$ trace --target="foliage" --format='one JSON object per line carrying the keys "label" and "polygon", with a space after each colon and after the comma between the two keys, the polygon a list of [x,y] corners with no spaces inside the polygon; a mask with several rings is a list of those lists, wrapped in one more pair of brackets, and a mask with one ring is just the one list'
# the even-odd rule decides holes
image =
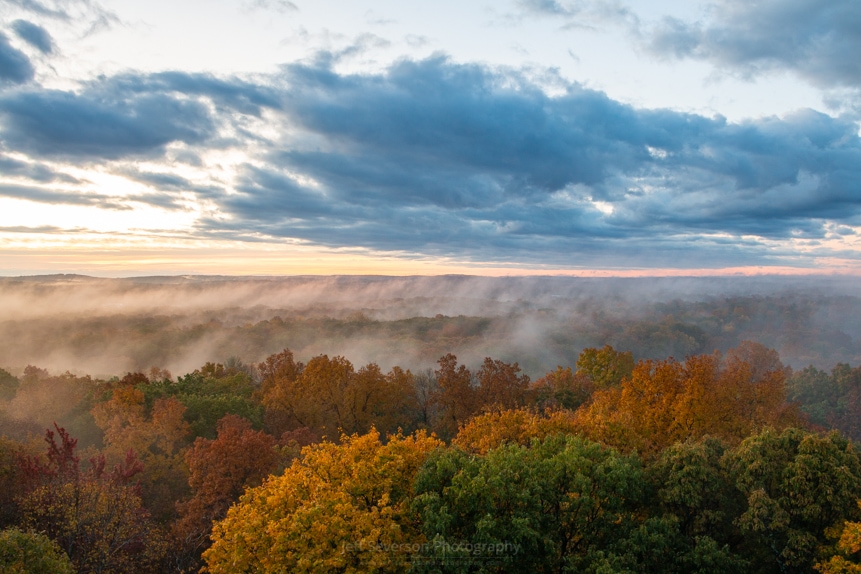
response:
{"label": "foliage", "polygon": [[187,491],[188,472],[182,456],[190,429],[188,423],[184,420],[185,408],[176,398],[156,399],[152,409],[147,413],[144,393],[135,386],[121,385],[114,389],[110,399],[96,405],[93,409],[93,415],[98,425],[104,430],[105,453],[109,462],[114,463],[122,461],[130,450],[137,453],[144,467],[140,480],[143,500],[155,517],[162,522],[174,516],[174,501],[182,497]]}
{"label": "foliage", "polygon": [[602,349],[586,348],[580,354],[576,362],[577,374],[588,376],[598,390],[617,386],[627,377],[632,374],[634,367],[633,353],[629,351],[616,351],[611,345],[605,345]]}
{"label": "foliage", "polygon": [[579,372],[574,373],[571,368],[558,366],[555,371],[550,372],[533,382],[531,391],[535,405],[541,408],[561,408],[573,411],[589,401],[595,389],[595,384],[590,376]]}
{"label": "foliage", "polygon": [[17,528],[9,528],[0,532],[0,569],[6,574],[74,574],[75,571],[68,557],[57,544],[44,534],[22,531]]}
{"label": "foliage", "polygon": [[630,376],[618,387],[595,392],[591,405],[577,412],[581,427],[589,436],[627,451],[636,451],[653,455],[676,442],[711,435],[736,444],[756,429],[768,424],[782,428],[800,424],[802,420],[793,407],[786,404],[784,391],[785,369],[759,345],[749,344],[723,358],[719,354],[691,356],[683,363],[670,359],[659,361],[640,361]]}
{"label": "foliage", "polygon": [[439,450],[430,457],[416,480],[416,496],[413,506],[429,542],[417,564],[419,571],[548,572],[593,572],[605,559],[616,560],[618,549],[617,544],[636,524],[636,509],[643,494],[642,474],[637,460],[578,437],[557,435],[533,442],[530,447],[508,443],[478,458],[458,449]]}
{"label": "foliage", "polygon": [[465,365],[458,365],[456,356],[449,353],[438,360],[439,369],[434,372],[436,378],[438,389],[434,399],[440,410],[440,422],[438,430],[442,436],[449,437],[454,435],[459,425],[465,422],[478,411],[480,406],[478,394],[471,374]]}
{"label": "foliage", "polygon": [[159,563],[165,550],[163,535],[149,518],[149,513],[142,505],[137,486],[129,486],[129,480],[142,469],[132,453],[109,473],[105,473],[105,458],[99,457],[91,458],[89,472],[81,472],[75,441],[62,427],[55,425],[57,433],[47,430],[45,440],[48,445],[45,462],[39,457],[27,457],[20,459],[26,480],[26,494],[21,498],[22,525],[29,529],[42,532],[58,543],[73,562],[78,572],[150,572]]}
{"label": "foliage", "polygon": [[[827,561],[820,562],[814,567],[823,574],[856,574],[861,573],[861,562],[859,554],[861,550],[861,523],[857,522],[845,521],[836,548],[838,553]],[[861,507],[861,500],[858,505]]]}
{"label": "foliage", "polygon": [[304,427],[321,436],[337,436],[341,433],[363,433],[375,426],[388,429],[413,427],[416,402],[412,386],[412,374],[397,367],[384,375],[377,364],[371,363],[356,371],[351,362],[340,356],[330,358],[326,355],[315,356],[305,366],[294,364],[290,351],[286,350],[261,365],[260,369],[264,376],[261,390],[264,405],[278,414],[269,421],[277,421],[273,426],[278,429],[289,430]]}
{"label": "foliage", "polygon": [[818,558],[829,551],[833,541],[829,539],[828,533],[838,531],[844,520],[857,520],[860,516],[857,501],[861,496],[861,458],[851,442],[834,432],[824,436],[799,429],[788,429],[782,432],[768,429],[746,439],[723,459],[735,488],[746,498],[746,510],[736,519],[747,543],[747,555],[751,558],[753,568],[759,572],[809,571]]}
{"label": "foliage", "polygon": [[189,484],[193,493],[191,498],[179,505],[181,517],[174,526],[174,533],[180,540],[189,561],[193,561],[208,544],[213,522],[223,519],[230,505],[237,501],[247,487],[257,487],[275,468],[279,457],[274,438],[261,431],[254,431],[249,421],[235,415],[227,415],[218,422],[218,436],[214,441],[198,436],[192,448],[185,452],[185,459],[189,469]]}
{"label": "foliage", "polygon": [[316,572],[334,570],[342,572],[401,572],[406,570],[408,556],[401,552],[424,540],[409,512],[413,478],[429,454],[442,446],[440,441],[420,431],[410,436],[392,435],[384,445],[377,431],[373,430],[365,435],[342,436],[340,444],[326,442],[303,449],[303,458],[295,460],[282,476],[271,478],[260,487],[249,490],[212,531],[213,544],[203,555],[212,574],[242,571],[267,572]]}
{"label": "foliage", "polygon": [[790,399],[799,402],[802,410],[810,416],[812,422],[823,427],[836,428],[857,441],[861,439],[861,367],[853,368],[845,363],[839,363],[828,373],[811,366],[792,374],[787,381],[787,392]]}
{"label": "foliage", "polygon": [[19,380],[4,369],[0,368],[0,401],[7,401],[12,399],[16,394],[19,384]]}
{"label": "foliage", "polygon": [[577,428],[572,412],[564,410],[537,412],[524,408],[486,412],[471,419],[462,427],[451,443],[466,451],[482,455],[493,449],[508,443],[528,445],[535,439],[542,439],[548,436],[558,434],[573,434]]}
{"label": "foliage", "polygon": [[169,379],[138,383],[134,386],[144,394],[147,409],[151,409],[158,399],[174,398],[185,407],[184,418],[189,424],[189,432],[196,437],[215,438],[217,431],[217,421],[227,414],[234,414],[250,420],[256,429],[263,427],[263,407],[253,397],[256,387],[246,368],[240,361],[234,360],[234,367],[227,367],[219,363],[207,363],[198,370],[180,377],[174,382]]}

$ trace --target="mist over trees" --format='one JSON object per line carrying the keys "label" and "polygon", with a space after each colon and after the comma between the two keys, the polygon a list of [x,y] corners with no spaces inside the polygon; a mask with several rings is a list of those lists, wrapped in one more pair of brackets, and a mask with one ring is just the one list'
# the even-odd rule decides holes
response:
{"label": "mist over trees", "polygon": [[[853,319],[858,302],[839,281],[775,291],[770,283],[741,285],[733,294],[713,295],[725,286],[712,285],[699,297],[682,298],[679,285],[632,282],[581,283],[559,294],[542,283],[468,278],[332,279],[328,294],[317,293],[323,279],[295,280],[307,290],[287,307],[284,283],[221,280],[144,280],[122,283],[56,278],[4,283],[3,294],[20,298],[50,295],[54,309],[10,312],[2,326],[8,339],[0,376],[0,570],[25,571],[36,552],[57,572],[410,572],[850,572],[858,568],[861,515],[861,368]],[[83,368],[97,358],[101,344],[106,368],[119,348],[139,368],[87,373]],[[98,315],[86,300],[95,293],[127,311]],[[23,350],[54,318],[53,340]],[[64,370],[30,359],[42,351],[51,362],[67,355],[71,362]],[[248,304],[217,308],[217,295],[239,298]],[[202,353],[210,353],[188,371],[175,366]],[[63,290],[82,307],[62,312]],[[394,297],[421,286],[428,290],[422,297]],[[817,360],[788,365],[784,349],[796,360],[815,356]]]}
{"label": "mist over trees", "polygon": [[525,373],[536,379],[557,365],[574,365],[582,348],[610,346],[632,352],[634,359],[677,357],[730,349],[749,339],[779,351],[783,363],[798,369],[811,365],[826,370],[838,363],[861,363],[861,302],[851,278],[815,277],[653,278],[649,279],[425,277],[302,277],[284,278],[160,277],[125,279],[99,279],[77,276],[0,279],[0,365],[19,373],[28,365],[107,378],[121,372],[146,372],[154,365],[176,373],[188,373],[208,361],[237,357],[253,364],[287,347],[305,360],[320,354],[345,356],[355,363],[377,363],[384,371],[396,365],[416,371],[434,366],[436,359],[451,352],[470,365],[489,357],[519,364]]}

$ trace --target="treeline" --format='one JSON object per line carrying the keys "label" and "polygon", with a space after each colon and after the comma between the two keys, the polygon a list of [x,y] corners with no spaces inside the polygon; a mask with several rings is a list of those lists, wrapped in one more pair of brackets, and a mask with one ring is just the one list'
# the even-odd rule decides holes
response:
{"label": "treeline", "polygon": [[[853,572],[861,539],[861,457],[855,447],[861,413],[861,367],[839,364],[829,373],[812,367],[796,372],[783,365],[776,351],[746,341],[724,353],[688,356],[686,360],[641,360],[609,346],[582,350],[574,367],[560,367],[533,381],[515,364],[489,358],[472,370],[450,353],[440,358],[435,369],[415,373],[396,367],[384,373],[374,362],[357,368],[342,356],[317,355],[304,364],[287,349],[252,367],[234,358],[176,378],[160,368],[108,380],[51,374],[30,365],[19,379],[0,369],[0,479],[0,567],[25,572],[279,572],[818,572]],[[22,416],[39,414],[56,422],[47,430]]]}

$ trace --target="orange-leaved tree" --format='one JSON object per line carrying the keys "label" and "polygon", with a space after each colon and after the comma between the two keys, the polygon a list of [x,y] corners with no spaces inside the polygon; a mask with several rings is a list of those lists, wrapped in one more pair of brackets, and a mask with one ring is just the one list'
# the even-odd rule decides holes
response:
{"label": "orange-leaved tree", "polygon": [[735,445],[756,430],[765,426],[784,428],[803,424],[803,419],[794,407],[786,403],[784,388],[786,370],[767,349],[755,343],[745,343],[740,348],[729,351],[724,358],[719,354],[691,356],[683,363],[670,359],[659,361],[640,361],[619,387],[598,391],[594,394],[592,403],[577,412],[580,428],[590,437],[625,450],[653,454],[674,443],[711,434]]}
{"label": "orange-leaved tree", "polygon": [[198,437],[193,446],[185,452],[185,460],[189,469],[189,484],[192,490],[192,498],[178,505],[180,516],[173,529],[182,549],[180,558],[189,564],[194,563],[203,549],[207,547],[213,522],[223,519],[230,505],[238,501],[246,488],[258,486],[278,466],[279,456],[274,438],[261,431],[254,431],[249,421],[236,415],[227,415],[218,421],[218,435],[215,440]]}

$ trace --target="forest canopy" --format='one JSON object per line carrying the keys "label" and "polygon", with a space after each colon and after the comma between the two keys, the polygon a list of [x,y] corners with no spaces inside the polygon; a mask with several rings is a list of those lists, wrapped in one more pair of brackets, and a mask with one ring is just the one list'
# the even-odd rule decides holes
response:
{"label": "forest canopy", "polygon": [[[195,322],[210,311],[140,318],[133,313],[85,320],[71,312],[52,340],[59,347],[122,343],[132,350],[150,349],[138,368],[107,375],[10,362],[0,368],[0,476],[7,487],[0,494],[0,568],[17,572],[37,552],[57,571],[94,572],[513,572],[850,572],[860,567],[861,481],[861,366],[854,358],[856,334],[843,322],[839,360],[828,366],[813,346],[794,355],[817,354],[817,364],[788,365],[781,351],[823,332],[823,314],[853,309],[852,297],[832,294],[819,299],[800,293],[660,303],[631,320],[625,290],[620,313],[596,312],[573,333],[574,317],[494,294],[494,316],[382,317],[384,307],[308,309],[265,319],[270,307],[223,310],[222,321]],[[249,349],[249,359],[214,354],[187,372],[154,360],[218,334],[222,350]],[[548,352],[513,354],[526,326],[543,317],[549,328],[529,333]],[[388,344],[389,364],[367,359],[367,348]],[[259,350],[291,338],[299,341],[260,357]],[[584,332],[601,344],[577,346]],[[420,346],[395,363],[398,350]],[[741,333],[758,333],[762,339],[739,339]],[[3,324],[23,330],[21,318]],[[792,331],[802,316],[813,322]],[[340,354],[345,345],[357,349],[356,355]],[[474,355],[494,347],[502,354]],[[781,340],[779,350],[761,341]],[[571,358],[547,364],[548,356]]]}

